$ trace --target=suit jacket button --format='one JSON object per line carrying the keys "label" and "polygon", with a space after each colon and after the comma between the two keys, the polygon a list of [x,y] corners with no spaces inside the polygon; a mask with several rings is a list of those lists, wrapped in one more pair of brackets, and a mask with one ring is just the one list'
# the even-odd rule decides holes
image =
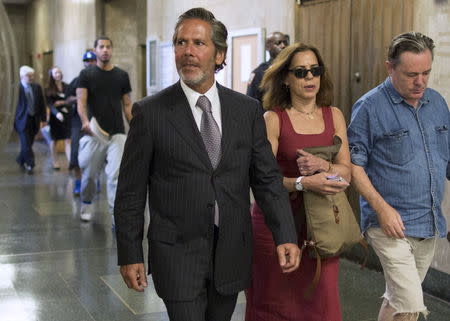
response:
{"label": "suit jacket button", "polygon": [[208,203],[207,206],[209,208],[213,208],[214,207],[214,203]]}

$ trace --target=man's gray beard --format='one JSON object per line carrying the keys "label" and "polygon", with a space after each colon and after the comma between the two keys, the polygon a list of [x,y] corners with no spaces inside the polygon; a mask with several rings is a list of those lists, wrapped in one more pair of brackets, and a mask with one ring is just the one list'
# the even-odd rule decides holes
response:
{"label": "man's gray beard", "polygon": [[202,81],[206,78],[206,74],[202,72],[196,77],[193,79],[191,79],[189,80],[184,77],[182,72],[180,71],[182,70],[178,70],[179,77],[181,78],[186,85],[194,85],[194,86],[202,83]]}

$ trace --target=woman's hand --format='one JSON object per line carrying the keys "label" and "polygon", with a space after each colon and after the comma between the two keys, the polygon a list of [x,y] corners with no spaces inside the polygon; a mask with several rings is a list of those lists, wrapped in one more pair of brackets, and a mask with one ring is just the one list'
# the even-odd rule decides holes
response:
{"label": "woman's hand", "polygon": [[54,106],[58,107],[66,104],[65,100],[56,100],[54,104]]}
{"label": "woman's hand", "polygon": [[59,111],[56,115],[56,117],[59,121],[63,122],[64,120],[64,115],[60,112]]}
{"label": "woman's hand", "polygon": [[330,163],[323,159],[313,155],[301,149],[297,150],[298,159],[297,159],[297,163],[300,173],[300,175],[305,176],[313,175],[317,172],[322,172],[330,170]]}
{"label": "woman's hand", "polygon": [[337,193],[345,190],[350,184],[344,179],[340,181],[329,179],[327,179],[327,176],[337,176],[339,175],[327,172],[323,172],[314,175],[308,176],[303,177],[302,182],[303,187],[307,190],[315,192],[320,194],[327,195],[333,195]]}

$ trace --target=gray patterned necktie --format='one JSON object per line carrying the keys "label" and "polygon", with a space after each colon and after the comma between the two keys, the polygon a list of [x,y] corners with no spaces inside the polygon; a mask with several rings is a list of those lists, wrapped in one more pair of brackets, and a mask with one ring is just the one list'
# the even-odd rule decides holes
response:
{"label": "gray patterned necktie", "polygon": [[213,168],[215,169],[220,161],[221,155],[221,134],[218,126],[212,115],[211,104],[209,100],[206,96],[203,95],[198,98],[198,100],[196,104],[203,112],[201,120],[200,131],[205,146]]}
{"label": "gray patterned necktie", "polygon": [[[218,125],[213,117],[211,108],[211,104],[209,100],[206,96],[203,95],[198,98],[196,105],[203,111],[201,120],[200,131],[201,135],[209,157],[213,168],[215,169],[217,166],[221,157],[221,134]],[[214,224],[219,227],[219,210],[218,205],[216,200],[214,211]]]}
{"label": "gray patterned necktie", "polygon": [[25,88],[25,92],[27,101],[28,109],[28,113],[30,116],[34,116],[35,115],[34,100],[32,89],[32,88],[29,84],[29,86]]}

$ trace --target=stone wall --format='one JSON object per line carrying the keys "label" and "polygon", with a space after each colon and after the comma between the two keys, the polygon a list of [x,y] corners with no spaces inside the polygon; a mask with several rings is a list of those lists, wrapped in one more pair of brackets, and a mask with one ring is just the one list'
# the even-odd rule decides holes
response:
{"label": "stone wall", "polygon": [[112,39],[114,44],[113,53],[113,61],[116,65],[129,73],[132,90],[131,96],[133,101],[141,98],[145,96],[143,88],[141,73],[145,68],[145,59],[142,59],[143,54],[141,45],[145,45],[146,6],[146,0],[138,0],[120,1],[115,0],[104,3],[104,33]]}
{"label": "stone wall", "polygon": [[148,15],[147,34],[153,36],[157,36],[163,41],[171,40],[174,26],[179,15],[191,8],[196,7],[204,7],[213,12],[216,17],[224,23],[229,31],[233,30],[249,28],[266,28],[267,32],[280,31],[288,33],[291,39],[294,39],[294,23],[295,1],[277,0],[265,0],[267,1],[253,0],[243,1],[235,0],[148,0]]}
{"label": "stone wall", "polygon": [[6,4],[5,8],[14,33],[18,55],[18,59],[19,65],[29,65],[31,62],[31,57],[28,46],[28,41],[26,25],[27,17],[26,9],[25,11],[23,5],[18,5]]}

